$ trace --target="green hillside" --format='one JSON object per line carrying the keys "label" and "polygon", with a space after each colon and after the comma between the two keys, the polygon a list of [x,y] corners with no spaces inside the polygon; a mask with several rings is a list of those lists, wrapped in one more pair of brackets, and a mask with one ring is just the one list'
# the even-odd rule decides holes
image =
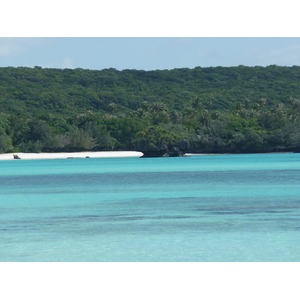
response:
{"label": "green hillside", "polygon": [[66,151],[119,149],[168,152],[171,156],[183,151],[212,152],[248,152],[290,150],[297,150],[300,143],[299,133],[300,66],[282,67],[273,65],[266,67],[219,67],[147,71],[139,70],[128,70],[118,71],[114,69],[94,70],[74,69],[44,69],[40,67],[30,68],[0,68],[0,152],[25,151]]}
{"label": "green hillside", "polygon": [[56,113],[68,115],[74,112],[89,110],[97,112],[104,112],[109,110],[109,104],[114,103],[118,105],[120,110],[134,110],[140,107],[142,101],[157,102],[162,102],[172,108],[181,109],[195,97],[199,97],[212,102],[215,109],[231,109],[236,102],[248,99],[255,102],[262,98],[266,98],[272,103],[279,101],[286,102],[290,98],[300,98],[300,67],[279,67],[274,65],[267,67],[226,67],[182,69],[147,71],[137,70],[128,70],[118,71],[114,69],[105,69],[100,71],[77,69],[43,69],[39,67],[31,68],[0,68],[0,109],[4,112],[22,113],[25,111],[34,113],[38,110],[50,110]]}

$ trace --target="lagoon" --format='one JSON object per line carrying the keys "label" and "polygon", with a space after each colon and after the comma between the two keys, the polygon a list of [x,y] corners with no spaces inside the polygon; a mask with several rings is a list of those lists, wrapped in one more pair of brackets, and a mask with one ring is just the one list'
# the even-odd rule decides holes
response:
{"label": "lagoon", "polygon": [[141,159],[136,157],[45,160],[0,161],[0,261],[11,261],[134,262],[255,262],[300,261],[300,154],[294,153],[277,154],[207,155],[167,158],[147,158]]}

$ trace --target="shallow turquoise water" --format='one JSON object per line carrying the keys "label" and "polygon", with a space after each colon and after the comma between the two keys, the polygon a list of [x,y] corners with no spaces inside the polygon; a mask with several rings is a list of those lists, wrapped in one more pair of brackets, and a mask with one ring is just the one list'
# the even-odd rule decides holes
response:
{"label": "shallow turquoise water", "polygon": [[113,158],[58,160],[4,161],[0,162],[0,261],[194,261],[300,261],[300,154],[254,154],[250,155],[229,155],[195,156],[179,158]]}

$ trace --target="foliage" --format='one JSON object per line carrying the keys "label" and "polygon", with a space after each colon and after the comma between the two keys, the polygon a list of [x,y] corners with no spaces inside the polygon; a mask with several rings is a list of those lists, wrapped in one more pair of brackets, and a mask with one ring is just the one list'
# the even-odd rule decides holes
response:
{"label": "foliage", "polygon": [[193,141],[193,135],[191,132],[181,125],[168,123],[170,124],[152,125],[148,127],[144,130],[140,132],[136,135],[135,144],[135,148],[140,151],[146,152],[151,151],[165,151],[166,153],[174,151],[187,150],[189,145],[189,141]]}
{"label": "foliage", "polygon": [[81,128],[77,129],[73,129],[69,134],[70,142],[69,147],[73,149],[75,151],[79,151],[91,149],[95,147],[96,145],[95,140],[89,132]]}
{"label": "foliage", "polygon": [[8,136],[4,134],[0,134],[0,153],[4,153],[9,151],[12,147],[11,142]]}
{"label": "foliage", "polygon": [[118,71],[112,68],[102,70],[23,68],[0,68],[0,152],[19,151],[29,152],[54,151],[110,150],[157,150],[172,151],[179,149],[197,152],[233,152],[300,151],[300,84],[300,66],[282,67],[272,65],[267,67],[220,67],[147,71],[139,70],[128,70]]}

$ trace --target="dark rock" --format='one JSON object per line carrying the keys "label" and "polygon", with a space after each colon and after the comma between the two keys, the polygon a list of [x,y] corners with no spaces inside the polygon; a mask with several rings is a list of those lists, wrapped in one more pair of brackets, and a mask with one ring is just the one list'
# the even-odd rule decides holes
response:
{"label": "dark rock", "polygon": [[166,151],[164,150],[151,150],[153,151],[149,150],[151,151],[143,151],[143,156],[141,156],[141,158],[154,157],[168,157],[168,155]]}
{"label": "dark rock", "polygon": [[138,145],[137,150],[143,152],[143,154],[142,158],[149,157],[175,157],[184,156],[186,151],[189,147],[189,143],[186,141],[182,141],[176,144],[165,144],[163,143],[159,145],[150,145],[147,143],[145,143]]}

